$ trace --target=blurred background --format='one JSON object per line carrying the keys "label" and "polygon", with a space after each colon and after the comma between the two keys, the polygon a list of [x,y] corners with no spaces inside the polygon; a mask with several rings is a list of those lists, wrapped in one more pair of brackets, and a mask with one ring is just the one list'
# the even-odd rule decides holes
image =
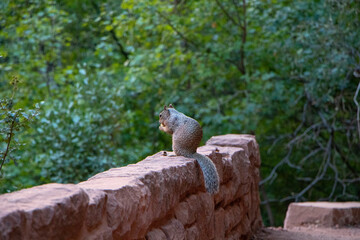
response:
{"label": "blurred background", "polygon": [[314,1],[286,0],[177,0],[171,1],[161,0],[47,0],[1,0],[0,5],[0,95],[1,103],[0,126],[0,160],[3,164],[0,177],[0,194],[50,182],[76,183],[102,171],[136,162],[161,150],[171,150],[171,138],[158,130],[158,115],[164,104],[172,103],[180,111],[199,120],[204,130],[203,143],[212,136],[230,133],[254,133],[260,146],[262,160],[261,183],[262,215],[266,225],[281,225],[289,202],[297,201],[358,201],[360,197],[360,128],[359,124],[360,36],[360,1],[318,0]]}

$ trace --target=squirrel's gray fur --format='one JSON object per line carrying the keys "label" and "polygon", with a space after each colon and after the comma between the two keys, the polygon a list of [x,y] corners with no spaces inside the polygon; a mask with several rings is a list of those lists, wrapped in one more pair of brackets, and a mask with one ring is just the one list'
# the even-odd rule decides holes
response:
{"label": "squirrel's gray fur", "polygon": [[206,191],[212,194],[218,193],[219,188],[219,177],[215,166],[211,159],[207,157],[196,152],[203,135],[201,125],[194,119],[189,117],[178,111],[170,104],[169,107],[165,106],[163,111],[159,115],[160,130],[172,135],[172,148],[176,155],[196,159],[199,164],[204,176]]}

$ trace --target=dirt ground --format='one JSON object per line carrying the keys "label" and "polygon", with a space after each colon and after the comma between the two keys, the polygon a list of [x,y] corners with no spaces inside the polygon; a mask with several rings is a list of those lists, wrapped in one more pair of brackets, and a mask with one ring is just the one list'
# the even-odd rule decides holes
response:
{"label": "dirt ground", "polygon": [[270,227],[261,229],[257,233],[253,238],[253,240],[360,240],[360,226],[356,227],[327,228],[321,228],[314,226],[310,226],[308,227],[298,227],[291,229],[275,228]]}

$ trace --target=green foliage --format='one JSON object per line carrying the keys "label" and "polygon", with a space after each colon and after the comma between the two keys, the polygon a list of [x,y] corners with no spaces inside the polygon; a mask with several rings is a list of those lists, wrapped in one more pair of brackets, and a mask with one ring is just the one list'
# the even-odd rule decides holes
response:
{"label": "green foliage", "polygon": [[[85,179],[97,173],[105,170],[111,167],[120,166],[135,162],[152,152],[152,148],[150,143],[143,143],[141,150],[139,148],[141,136],[131,137],[138,135],[132,124],[134,121],[134,114],[124,109],[125,103],[121,98],[123,91],[117,82],[109,79],[104,79],[100,80],[87,80],[84,84],[77,83],[74,89],[71,93],[72,99],[56,100],[49,100],[44,106],[46,113],[41,116],[40,123],[36,129],[36,133],[33,145],[36,150],[36,160],[42,167],[41,175],[45,178],[49,178],[52,182],[77,182]],[[89,79],[96,79],[95,75],[94,77]],[[134,145],[129,145],[130,141]],[[125,144],[129,144],[124,148]]]}
{"label": "green foliage", "polygon": [[213,135],[229,133],[254,133],[260,145],[262,158],[262,187],[266,192],[267,197],[263,194],[263,204],[269,203],[275,220],[263,210],[265,223],[280,225],[288,203],[292,201],[315,200],[359,200],[359,139],[357,135],[357,107],[353,100],[359,81],[354,74],[360,67],[360,6],[358,1],[351,0],[341,1],[326,0],[310,1],[218,1],[159,1],[129,0],[43,1],[33,2],[19,0],[0,2],[0,97],[4,98],[12,93],[5,80],[15,73],[21,77],[23,84],[17,95],[17,106],[26,108],[44,100],[41,113],[35,127],[26,131],[22,138],[26,145],[17,153],[19,168],[10,163],[5,165],[1,191],[5,192],[46,182],[78,182],[106,169],[136,162],[157,151],[171,148],[170,139],[158,131],[157,115],[164,104],[172,103],[181,111],[200,120],[203,126],[205,140]]}
{"label": "green foliage", "polygon": [[10,83],[12,86],[13,92],[11,98],[0,99],[0,110],[1,108],[0,117],[0,172],[2,169],[4,164],[10,162],[8,161],[12,160],[16,166],[18,157],[13,154],[23,145],[18,138],[18,134],[28,128],[30,124],[38,114],[39,106],[37,105],[35,110],[30,110],[26,111],[21,108],[14,108],[14,96],[17,90],[19,82],[18,77],[14,76],[13,77]]}

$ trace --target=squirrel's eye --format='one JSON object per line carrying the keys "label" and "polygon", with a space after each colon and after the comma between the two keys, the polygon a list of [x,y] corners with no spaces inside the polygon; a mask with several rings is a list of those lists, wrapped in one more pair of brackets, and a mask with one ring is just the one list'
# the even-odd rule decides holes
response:
{"label": "squirrel's eye", "polygon": [[162,116],[162,114],[159,114],[160,119]]}

